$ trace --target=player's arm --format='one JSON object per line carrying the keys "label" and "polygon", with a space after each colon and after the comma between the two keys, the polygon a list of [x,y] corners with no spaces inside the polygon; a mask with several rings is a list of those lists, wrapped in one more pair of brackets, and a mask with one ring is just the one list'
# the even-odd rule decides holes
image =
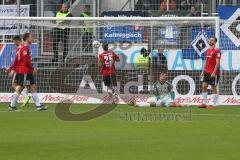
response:
{"label": "player's arm", "polygon": [[[206,58],[204,62],[203,61],[204,64],[203,65],[202,72],[200,76],[201,76],[202,79],[204,75],[204,71],[206,67]],[[208,50],[204,53],[207,54]]]}
{"label": "player's arm", "polygon": [[30,69],[34,71],[34,69],[31,62],[31,58],[30,54],[26,51],[23,51],[24,58],[23,59],[25,62],[26,66],[30,68]]}
{"label": "player's arm", "polygon": [[99,69],[99,71],[101,71],[103,67],[103,61],[101,60],[100,59],[98,64],[100,65],[98,65]]}
{"label": "player's arm", "polygon": [[18,55],[16,55],[14,61],[14,62],[9,68],[5,70],[6,74],[7,72],[9,77],[13,77],[13,75],[15,72],[18,61]]}
{"label": "player's arm", "polygon": [[167,82],[168,84],[168,88],[169,94],[171,99],[174,100],[175,98],[175,92],[173,91],[173,87],[171,83]]}
{"label": "player's arm", "polygon": [[18,55],[16,55],[14,61],[14,63],[5,71],[8,72],[12,70],[15,71],[18,61]]}
{"label": "player's arm", "polygon": [[27,65],[30,69],[34,70],[33,66],[32,66],[30,54],[29,56],[28,54],[25,60],[25,61]]}
{"label": "player's arm", "polygon": [[216,65],[215,66],[212,74],[211,77],[213,77],[217,74],[216,73],[220,66],[220,60],[221,56],[220,51],[218,54],[217,52],[216,59]]}
{"label": "player's arm", "polygon": [[120,62],[120,59],[118,55],[114,53],[114,58],[113,56],[114,61],[119,62]]}
{"label": "player's arm", "polygon": [[203,65],[202,71],[200,76],[201,76],[202,79],[204,75],[204,71],[206,66],[206,59],[204,63],[203,61],[204,64]]}
{"label": "player's arm", "polygon": [[160,100],[160,95],[161,97],[160,92],[157,86],[157,82],[156,81],[153,85],[153,93],[158,101],[159,98]]}
{"label": "player's arm", "polygon": [[104,61],[101,55],[100,54],[98,61],[98,67],[100,72],[101,72],[104,64]]}

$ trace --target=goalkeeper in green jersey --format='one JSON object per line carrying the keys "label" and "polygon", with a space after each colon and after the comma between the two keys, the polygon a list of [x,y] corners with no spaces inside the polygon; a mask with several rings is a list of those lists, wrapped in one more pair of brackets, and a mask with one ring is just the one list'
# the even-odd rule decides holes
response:
{"label": "goalkeeper in green jersey", "polygon": [[136,102],[136,100],[133,101],[135,102],[131,102],[131,104],[137,107],[181,107],[181,105],[175,102],[174,103],[175,95],[175,94],[173,90],[172,84],[167,81],[167,74],[166,72],[162,72],[158,81],[156,81],[153,85],[153,94],[156,96],[149,98],[150,99],[146,102]]}

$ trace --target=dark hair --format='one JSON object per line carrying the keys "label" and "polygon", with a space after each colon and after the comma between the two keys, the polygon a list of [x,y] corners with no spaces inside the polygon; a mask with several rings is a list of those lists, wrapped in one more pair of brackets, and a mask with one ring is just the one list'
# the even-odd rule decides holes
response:
{"label": "dark hair", "polygon": [[141,48],[140,53],[143,54],[147,52],[147,48],[146,50],[143,46],[143,48]]}
{"label": "dark hair", "polygon": [[108,50],[108,44],[107,43],[103,43],[102,46],[103,50],[106,51]]}
{"label": "dark hair", "polygon": [[69,4],[68,3],[64,3],[61,5],[66,5],[69,9]]}
{"label": "dark hair", "polygon": [[90,5],[85,5],[85,8],[91,8]]}
{"label": "dark hair", "polygon": [[194,7],[195,9],[196,11],[197,9],[198,8],[194,5],[192,5],[191,8]]}
{"label": "dark hair", "polygon": [[161,71],[160,75],[165,74],[167,74],[167,72],[168,71],[164,70],[162,71]]}
{"label": "dark hair", "polygon": [[18,35],[17,35],[13,37],[12,40],[21,41],[22,41],[21,37]]}
{"label": "dark hair", "polygon": [[22,37],[23,41],[25,41],[30,37],[30,33],[24,33]]}
{"label": "dark hair", "polygon": [[215,43],[216,42],[219,40],[215,37],[213,36],[209,37],[215,39]]}

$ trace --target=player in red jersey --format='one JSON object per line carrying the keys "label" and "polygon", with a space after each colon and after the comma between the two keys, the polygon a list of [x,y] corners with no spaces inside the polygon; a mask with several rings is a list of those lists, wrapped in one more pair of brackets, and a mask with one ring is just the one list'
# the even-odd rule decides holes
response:
{"label": "player in red jersey", "polygon": [[[217,86],[220,76],[220,65],[221,53],[219,49],[217,47],[216,49],[217,38],[213,37],[212,36],[209,40],[209,43],[210,47],[206,52],[206,61],[204,66],[203,71],[201,74],[201,78],[203,79],[202,88],[202,94],[203,102],[201,106],[198,107],[200,108],[204,108],[213,109],[217,106],[216,105],[218,98]],[[212,97],[212,104],[208,105],[207,104],[208,89],[208,85],[211,85]]]}
{"label": "player in red jersey", "polygon": [[[16,64],[18,60],[19,56],[15,56],[15,58],[14,62],[6,71],[7,74],[8,72],[8,76],[13,79],[14,78],[16,67],[15,69],[16,65]],[[16,47],[16,55],[20,55],[18,54],[22,46],[22,42],[21,37],[17,35],[18,36],[14,36],[12,40]],[[25,102],[20,106],[23,107],[27,106],[27,103],[28,105],[30,98],[31,100],[31,96],[28,95],[28,90],[26,86],[21,93],[22,97],[23,95],[25,99]],[[15,87],[18,85],[15,83],[14,84],[14,80],[12,80],[12,87],[15,91]]]}
{"label": "player in red jersey", "polygon": [[10,111],[14,111],[17,110],[16,105],[16,104],[21,93],[25,86],[30,85],[30,89],[32,94],[32,97],[36,105],[38,111],[46,110],[47,108],[40,103],[40,100],[37,93],[37,87],[35,84],[34,78],[33,76],[33,72],[36,72],[36,69],[33,68],[31,61],[31,55],[29,50],[29,46],[33,41],[33,39],[29,33],[25,33],[23,36],[23,40],[24,42],[20,49],[18,51],[16,56],[17,56],[13,65],[11,68],[14,69],[15,73],[13,78],[13,82],[17,84],[15,88],[15,92],[11,101],[9,108]]}
{"label": "player in red jersey", "polygon": [[106,87],[107,85],[107,90],[110,95],[111,96],[116,95],[116,89],[113,88],[116,86],[117,86],[116,77],[116,73],[115,62],[120,62],[120,58],[112,51],[109,51],[108,48],[108,44],[104,42],[102,46],[104,51],[99,56],[99,65],[100,71],[103,77],[103,80]]}

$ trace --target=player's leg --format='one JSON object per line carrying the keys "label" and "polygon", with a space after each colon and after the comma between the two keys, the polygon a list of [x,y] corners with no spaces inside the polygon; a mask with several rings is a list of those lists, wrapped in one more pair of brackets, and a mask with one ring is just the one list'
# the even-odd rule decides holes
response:
{"label": "player's leg", "polygon": [[48,108],[48,107],[41,104],[40,99],[37,92],[37,85],[35,83],[34,78],[32,74],[31,74],[29,75],[28,75],[27,79],[29,80],[30,84],[30,88],[33,100],[36,106],[37,111],[47,110]]}
{"label": "player's leg", "polygon": [[15,83],[16,79],[15,81],[16,77],[16,73],[11,74],[13,75],[12,78],[12,87],[15,91],[15,88],[17,85],[16,81]]}
{"label": "player's leg", "polygon": [[65,59],[68,53],[68,38],[69,36],[67,32],[65,31],[64,30],[63,38],[62,42],[63,41],[64,52],[63,50],[63,62],[65,62]]}
{"label": "player's leg", "polygon": [[87,36],[88,33],[87,32],[83,32],[82,35],[82,45],[83,51],[88,52],[89,51],[88,44],[88,34]]}
{"label": "player's leg", "polygon": [[28,91],[27,87],[24,87],[23,92],[22,90],[21,94],[23,97],[28,97]]}
{"label": "player's leg", "polygon": [[153,104],[146,102],[137,102],[135,105],[135,107],[149,107],[156,106],[156,104],[151,103]]}
{"label": "player's leg", "polygon": [[176,107],[174,104],[174,102],[170,95],[171,94],[163,96],[162,96],[160,101],[159,99],[159,103],[161,104],[158,104],[162,107]]}
{"label": "player's leg", "polygon": [[[22,90],[21,94],[24,98],[25,100],[23,104],[22,103],[21,108],[25,107],[29,102],[30,98],[31,98],[28,94],[28,89],[26,87]],[[16,86],[19,85],[15,82],[16,72],[13,77],[12,83],[12,87],[15,91]]]}
{"label": "player's leg", "polygon": [[203,81],[202,86],[202,104],[198,107],[201,108],[206,108],[207,107],[207,103],[208,91],[208,86],[210,81],[211,75],[206,73],[204,73]]}
{"label": "player's leg", "polygon": [[217,85],[220,77],[218,76],[216,76],[212,78],[211,81],[211,85],[212,97],[212,101],[211,105],[208,106],[208,109],[214,109],[216,107],[219,95],[218,96]]}
{"label": "player's leg", "polygon": [[117,95],[117,84],[116,75],[110,75],[110,83],[111,81],[110,89],[111,89],[113,94],[116,95]]}
{"label": "player's leg", "polygon": [[138,102],[137,98],[135,97],[133,98],[132,98],[129,105],[131,106],[138,107],[156,107],[157,106],[156,101],[154,97],[149,98],[147,102]]}
{"label": "player's leg", "polygon": [[12,83],[12,87],[15,91],[15,87],[18,85],[16,83]]}
{"label": "player's leg", "polygon": [[12,97],[12,99],[10,105],[8,109],[10,110],[8,111],[13,111],[17,110],[17,109],[16,105],[20,95],[24,87],[19,85],[18,84],[15,88],[15,91]]}
{"label": "player's leg", "polygon": [[113,96],[111,83],[110,76],[104,76],[103,79],[104,84],[107,88],[107,93],[110,95],[108,96],[112,96],[112,94]]}
{"label": "player's leg", "polygon": [[88,33],[88,45],[89,51],[92,51],[92,38],[93,40],[92,36],[93,37],[92,34],[93,33]]}
{"label": "player's leg", "polygon": [[16,105],[20,95],[24,87],[23,88],[24,79],[24,75],[22,74],[16,74],[14,77],[13,81],[16,85],[14,87],[15,91],[12,97],[12,99],[10,105],[8,109],[10,110],[8,111],[13,111],[17,110]]}
{"label": "player's leg", "polygon": [[111,81],[110,89],[112,90],[113,98],[113,103],[117,103],[120,99],[119,94],[118,96],[117,85],[116,75],[114,74],[115,75],[110,75],[110,83]]}
{"label": "player's leg", "polygon": [[31,97],[28,93],[28,89],[25,85],[25,87],[21,93],[22,96],[24,96],[24,101],[22,105],[20,106],[23,108],[24,108],[28,105],[31,98]]}
{"label": "player's leg", "polygon": [[[28,100],[29,101],[28,91],[26,87],[25,87],[21,93],[22,96],[25,97],[25,101]],[[14,82],[14,81],[16,74],[17,73],[14,73],[12,81],[12,87],[15,91],[15,87],[17,86],[17,83]]]}
{"label": "player's leg", "polygon": [[54,29],[53,36],[53,52],[54,54],[52,62],[58,62],[58,45],[60,41],[60,35],[59,31],[60,33],[59,29]]}

